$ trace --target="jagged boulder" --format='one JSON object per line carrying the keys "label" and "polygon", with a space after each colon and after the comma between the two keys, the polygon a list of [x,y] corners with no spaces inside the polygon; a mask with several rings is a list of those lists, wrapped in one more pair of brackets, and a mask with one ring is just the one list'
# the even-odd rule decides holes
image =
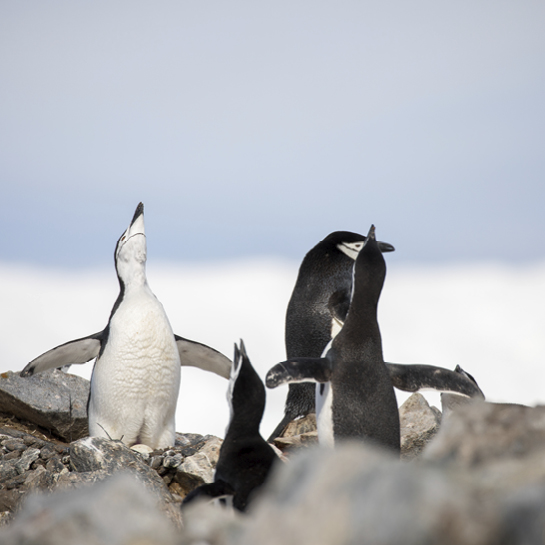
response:
{"label": "jagged boulder", "polygon": [[41,372],[29,377],[24,377],[10,371],[0,374],[0,412],[11,415],[29,421],[50,431],[65,441],[71,441],[88,435],[87,412],[87,406],[90,384],[85,378],[55,370]]}

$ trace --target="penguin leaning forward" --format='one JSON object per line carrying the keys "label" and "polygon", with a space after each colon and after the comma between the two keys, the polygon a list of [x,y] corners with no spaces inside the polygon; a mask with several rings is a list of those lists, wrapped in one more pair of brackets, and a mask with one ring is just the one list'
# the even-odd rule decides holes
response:
{"label": "penguin leaning forward", "polygon": [[239,349],[235,344],[235,352],[227,395],[230,411],[230,420],[220,452],[213,483],[203,485],[192,491],[183,501],[184,506],[198,498],[219,498],[227,496],[233,496],[233,506],[243,512],[254,495],[266,480],[273,464],[278,458],[271,446],[260,435],[259,429],[265,406],[265,389],[262,382],[247,356],[244,344],[241,339]]}
{"label": "penguin leaning forward", "polygon": [[38,372],[71,364],[81,364],[97,358],[92,372],[88,409],[89,435],[121,440],[128,446],[141,443],[153,448],[163,448],[175,444],[175,412],[179,390],[181,365],[195,366],[215,373],[225,378],[229,377],[231,363],[228,358],[208,346],[188,340],[174,334],[164,309],[149,287],[145,270],[147,251],[144,223],[144,208],[141,202],[137,207],[129,227],[118,240],[114,256],[120,291],[105,329],[97,333],[65,343],[50,350],[31,361],[21,372],[21,376],[29,376]]}
{"label": "penguin leaning forward", "polygon": [[[345,231],[338,231],[330,234],[310,250],[302,261],[286,313],[285,336],[286,351],[288,359],[296,357],[319,357],[327,345],[342,327],[350,302],[354,262],[366,239],[363,235]],[[435,366],[422,364],[399,364],[386,362],[395,388],[409,392],[414,392],[425,389],[461,394],[468,397],[484,397],[475,380],[458,366],[454,371]],[[284,416],[271,435],[269,441],[281,435],[291,421],[315,412],[315,398],[314,385],[309,383],[291,383],[287,394]],[[384,242],[376,242],[382,252],[394,251],[394,246]]]}
{"label": "penguin leaning forward", "polygon": [[322,358],[293,358],[276,365],[267,373],[266,386],[272,388],[284,383],[307,381],[317,382],[316,394],[318,433],[320,444],[332,445],[343,439],[359,439],[400,452],[400,428],[398,408],[390,375],[383,359],[381,337],[377,319],[378,304],[386,273],[386,265],[375,236],[375,227],[371,226],[366,240],[356,258],[349,309],[342,328],[326,349]]}

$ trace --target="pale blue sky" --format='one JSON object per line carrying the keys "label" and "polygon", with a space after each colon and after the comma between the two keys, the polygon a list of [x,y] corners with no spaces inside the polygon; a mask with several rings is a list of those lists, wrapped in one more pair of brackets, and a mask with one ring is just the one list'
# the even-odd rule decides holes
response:
{"label": "pale blue sky", "polygon": [[476,260],[531,261],[545,258],[545,37],[545,4],[541,1],[336,1],[103,1],[0,2],[0,260],[69,267],[111,263],[114,247],[140,199],[145,203],[149,256],[178,262],[272,254],[298,260],[314,244],[333,230],[367,231],[374,222],[379,236],[398,248],[390,260],[427,262]]}

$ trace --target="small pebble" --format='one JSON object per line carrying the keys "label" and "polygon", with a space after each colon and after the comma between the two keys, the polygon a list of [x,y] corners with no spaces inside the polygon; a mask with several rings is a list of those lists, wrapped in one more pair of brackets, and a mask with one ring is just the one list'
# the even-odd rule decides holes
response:
{"label": "small pebble", "polygon": [[156,469],[162,466],[163,464],[163,459],[165,459],[161,456],[154,456],[149,459],[149,465],[152,469]]}
{"label": "small pebble", "polygon": [[22,451],[27,449],[27,446],[19,440],[13,439],[14,440],[9,440],[5,442],[3,446],[9,451],[13,451],[17,450]]}
{"label": "small pebble", "polygon": [[167,468],[175,468],[179,466],[182,462],[182,458],[183,459],[181,454],[175,454],[177,455],[166,456],[163,461],[163,466]]}

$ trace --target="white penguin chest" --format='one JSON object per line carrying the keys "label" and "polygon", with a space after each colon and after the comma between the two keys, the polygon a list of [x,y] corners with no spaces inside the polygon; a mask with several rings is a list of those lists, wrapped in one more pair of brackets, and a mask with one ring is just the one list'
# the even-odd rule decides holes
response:
{"label": "white penguin chest", "polygon": [[110,322],[108,339],[102,355],[97,361],[93,374],[93,386],[98,386],[101,391],[108,390],[111,396],[119,389],[126,395],[130,393],[147,397],[169,395],[178,391],[180,378],[180,360],[172,329],[162,305],[151,293],[142,292],[125,297]]}
{"label": "white penguin chest", "polygon": [[333,402],[333,389],[330,382],[316,384],[316,406],[317,426],[319,442],[321,446],[334,447],[334,441],[333,416],[332,408]]}

